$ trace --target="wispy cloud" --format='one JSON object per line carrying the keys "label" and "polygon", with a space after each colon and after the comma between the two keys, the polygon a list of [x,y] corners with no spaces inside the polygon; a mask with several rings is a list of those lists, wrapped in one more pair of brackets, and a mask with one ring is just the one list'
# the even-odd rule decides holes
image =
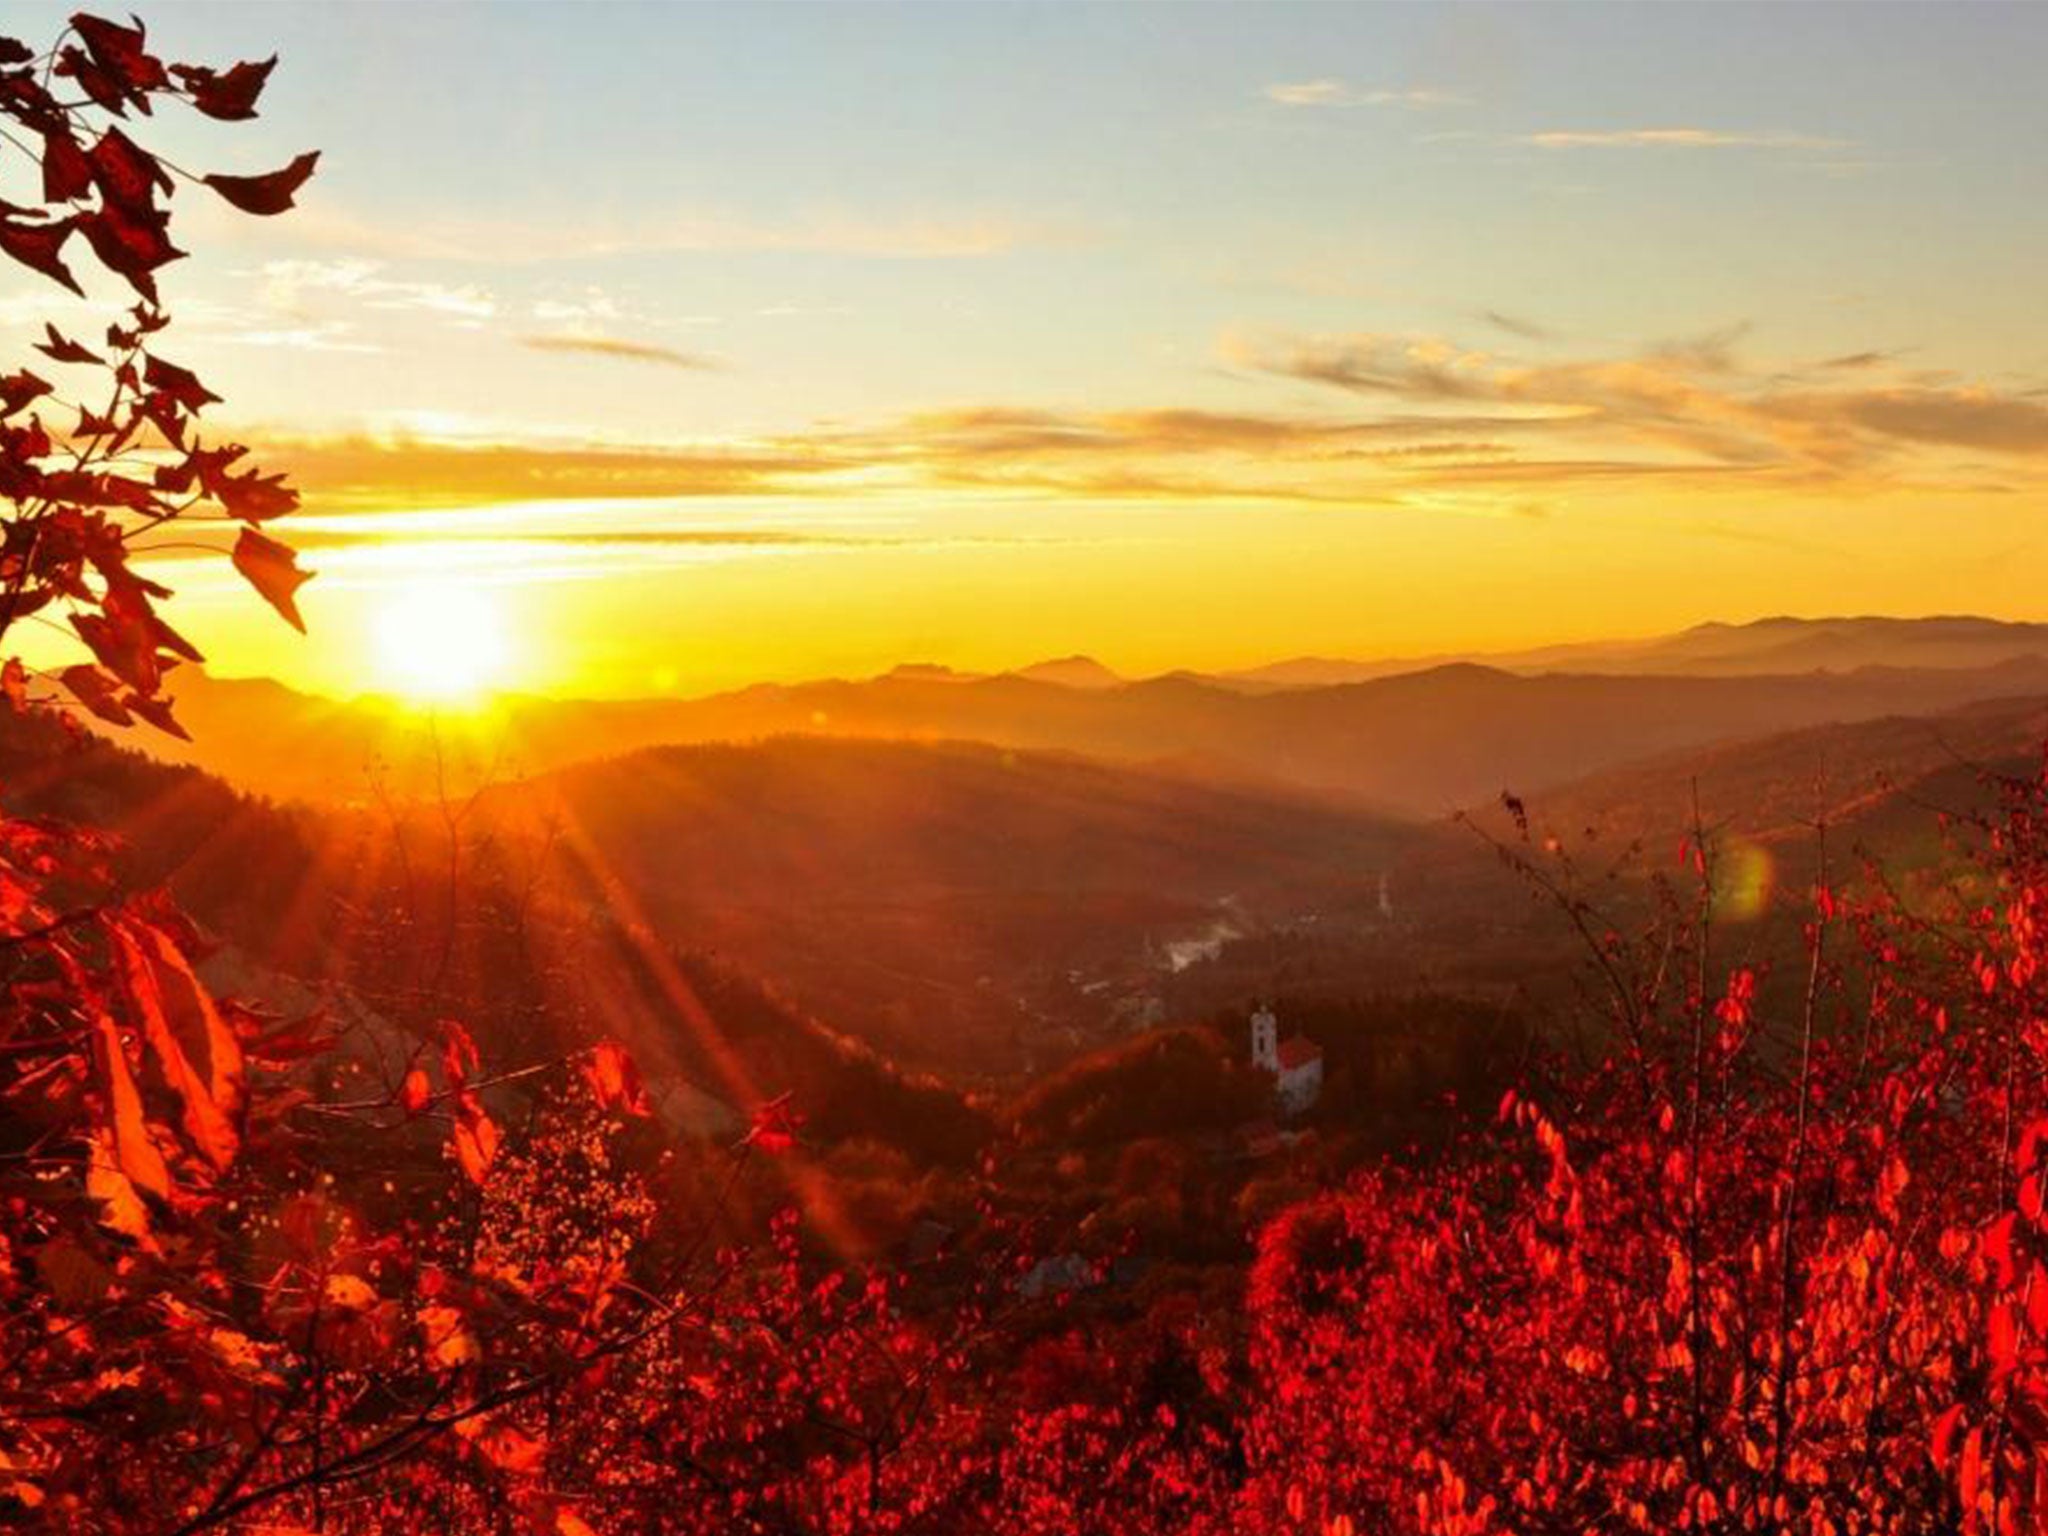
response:
{"label": "wispy cloud", "polygon": [[719,360],[705,355],[686,352],[663,345],[631,340],[608,335],[577,332],[533,334],[519,337],[522,346],[539,351],[588,355],[693,370],[715,370],[725,366]]}
{"label": "wispy cloud", "polygon": [[1470,104],[1466,97],[1430,88],[1386,89],[1359,89],[1338,78],[1326,77],[1298,82],[1280,82],[1267,85],[1263,93],[1266,99],[1283,106],[1298,108],[1330,108],[1364,106],[1387,106],[1421,110]]}
{"label": "wispy cloud", "polygon": [[1736,148],[1816,151],[1848,148],[1853,141],[1778,130],[1756,131],[1734,131],[1696,127],[1659,127],[1649,128],[1593,130],[1548,130],[1518,135],[1518,142],[1544,149],[1604,148],[1695,149]]}
{"label": "wispy cloud", "polygon": [[851,467],[819,446],[798,441],[679,445],[671,448],[358,433],[320,438],[274,432],[251,434],[269,459],[290,470],[315,513],[324,508],[446,507],[511,502],[801,493],[808,481]]}
{"label": "wispy cloud", "polygon": [[361,257],[337,260],[295,259],[266,262],[260,270],[262,301],[275,312],[300,317],[307,315],[309,295],[342,295],[373,309],[425,311],[461,321],[480,322],[498,314],[498,300],[490,290],[475,284],[453,285],[427,281],[402,280],[387,275],[387,264],[381,261]]}
{"label": "wispy cloud", "polygon": [[[1523,433],[1629,449],[1635,459],[1608,458],[1599,473],[1743,472],[1814,485],[1854,486],[1917,471],[1939,476],[1956,472],[1955,453],[1990,453],[2019,459],[2048,458],[2048,405],[2023,389],[2002,389],[1891,367],[1890,354],[1870,349],[1802,367],[1765,369],[1748,365],[1744,352],[1750,328],[1738,325],[1617,355],[1530,361],[1456,344],[1443,338],[1366,334],[1224,339],[1225,359],[1238,367],[1414,407],[1509,410]],[[1535,471],[1491,462],[1462,472],[1498,477]],[[1549,475],[1595,473],[1584,460],[1544,465]],[[1870,380],[1863,388],[1842,388],[1846,375]],[[1947,459],[1929,459],[1928,450],[1950,450]]]}
{"label": "wispy cloud", "polygon": [[[1566,492],[1656,486],[1659,500],[1721,489],[1835,496],[2048,484],[2048,393],[1904,368],[1878,348],[1796,363],[1765,358],[1750,328],[1738,323],[1630,348],[1570,353],[1552,336],[1534,356],[1432,336],[1285,333],[1225,336],[1222,357],[1244,388],[1275,380],[1329,391],[1285,409],[1212,409],[1170,404],[1081,411],[996,402],[671,446],[524,440],[458,424],[411,434],[258,442],[306,488],[311,515],[443,516],[474,507],[576,503],[618,509],[587,514],[598,531],[632,524],[628,507],[723,496],[825,503],[964,493],[1049,499],[1416,508],[1498,513],[1536,488]],[[527,338],[530,345],[688,367],[705,361],[645,343],[581,335]]]}
{"label": "wispy cloud", "polygon": [[223,339],[232,344],[262,348],[316,352],[371,354],[384,349],[355,336],[355,327],[339,320],[280,327],[261,327],[223,332]]}

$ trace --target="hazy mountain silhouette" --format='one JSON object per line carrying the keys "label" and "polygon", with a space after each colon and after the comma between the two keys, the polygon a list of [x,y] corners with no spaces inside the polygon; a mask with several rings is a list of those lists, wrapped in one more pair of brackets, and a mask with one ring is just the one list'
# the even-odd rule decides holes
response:
{"label": "hazy mountain silhouette", "polygon": [[1019,748],[1074,752],[1126,763],[1168,765],[1187,775],[1312,791],[1356,805],[1425,819],[1493,796],[1507,784],[1530,793],[1653,754],[1832,722],[1937,713],[1984,699],[2048,694],[2048,659],[2026,657],[1983,667],[1865,668],[1764,675],[1520,674],[1464,663],[1332,687],[1247,691],[1185,675],[1086,689],[1011,676],[937,681],[920,676],[762,686],[697,700],[508,700],[480,731],[451,715],[434,727],[371,703],[341,705],[291,694],[273,685],[182,679],[179,706],[199,744],[147,743],[270,794],[369,803],[381,789],[409,796],[540,772],[649,745],[758,740],[790,734],[981,741]]}
{"label": "hazy mountain silhouette", "polygon": [[1126,680],[1094,658],[1086,655],[1076,655],[1040,662],[1017,670],[1011,675],[1029,680],[1076,688],[1099,689],[1120,687]]}
{"label": "hazy mountain silhouette", "polygon": [[1674,634],[1640,640],[1588,642],[1497,653],[1455,653],[1416,658],[1348,659],[1301,657],[1217,676],[1219,681],[1244,687],[1327,687],[1470,660],[1517,673],[1556,671],[1730,676],[1852,670],[1872,666],[1899,668],[1980,668],[2024,657],[2048,658],[2048,624],[2003,621],[1971,616],[1801,618],[1780,616],[1739,624],[1708,622]]}

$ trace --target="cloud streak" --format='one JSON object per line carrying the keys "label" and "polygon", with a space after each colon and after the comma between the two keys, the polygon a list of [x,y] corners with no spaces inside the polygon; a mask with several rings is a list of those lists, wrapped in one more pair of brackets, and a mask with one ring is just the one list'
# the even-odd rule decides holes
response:
{"label": "cloud streak", "polygon": [[566,354],[579,354],[646,364],[653,364],[689,370],[716,370],[724,366],[717,359],[657,344],[636,341],[607,335],[569,332],[549,334],[529,334],[519,338],[520,345],[532,350]]}
{"label": "cloud streak", "polygon": [[[1742,354],[1748,327],[1734,326],[1695,337],[1652,345],[1631,354],[1529,362],[1436,338],[1367,334],[1266,338],[1225,337],[1225,357],[1238,368],[1410,407],[1507,411],[1523,434],[1627,448],[1644,475],[1683,471],[1768,475],[1787,481],[1850,486],[1902,472],[1943,469],[1928,456],[1989,453],[2018,461],[2048,459],[2048,405],[2033,394],[1898,372],[1883,351],[1865,351],[1786,371],[1747,367]],[[1471,471],[1493,475],[1506,472],[1497,464]],[[1571,465],[1558,463],[1546,472],[1561,474]]]}
{"label": "cloud streak", "polygon": [[[592,515],[613,529],[633,520],[623,503],[719,497],[823,501],[966,493],[1045,499],[1469,509],[1537,487],[1593,492],[1655,487],[1659,498],[1740,489],[1813,496],[1986,489],[2048,483],[2048,394],[1906,370],[1876,348],[1793,365],[1765,366],[1745,325],[1637,347],[1562,357],[1554,340],[1532,358],[1435,337],[1367,333],[1225,336],[1222,355],[1243,387],[1312,385],[1326,396],[1282,410],[1221,410],[1172,405],[1085,410],[989,403],[675,446],[363,435],[261,444],[267,460],[292,468],[314,517],[377,512],[410,532],[414,520],[509,504],[571,503],[620,509]],[[577,337],[573,349],[645,362],[634,342],[622,353]]]}
{"label": "cloud streak", "polygon": [[1328,77],[1296,82],[1278,82],[1267,85],[1262,92],[1266,99],[1279,105],[1292,108],[1336,108],[1366,106],[1385,106],[1422,110],[1470,104],[1466,98],[1444,91],[1428,88],[1388,89],[1355,89],[1340,78]]}
{"label": "cloud streak", "polygon": [[1518,135],[1518,142],[1546,150],[1623,148],[1692,150],[1713,149],[1837,150],[1851,147],[1853,141],[1779,130],[1734,131],[1692,127],[1656,127],[1648,128],[1596,130],[1548,130]]}

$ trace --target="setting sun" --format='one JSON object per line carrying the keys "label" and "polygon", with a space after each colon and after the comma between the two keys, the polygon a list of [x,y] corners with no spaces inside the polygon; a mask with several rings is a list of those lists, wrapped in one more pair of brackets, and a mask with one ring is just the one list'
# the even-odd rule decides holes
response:
{"label": "setting sun", "polygon": [[468,700],[504,677],[509,654],[501,606],[489,591],[471,585],[423,583],[400,588],[380,603],[373,617],[378,669],[385,684],[405,697],[423,701],[446,702]]}

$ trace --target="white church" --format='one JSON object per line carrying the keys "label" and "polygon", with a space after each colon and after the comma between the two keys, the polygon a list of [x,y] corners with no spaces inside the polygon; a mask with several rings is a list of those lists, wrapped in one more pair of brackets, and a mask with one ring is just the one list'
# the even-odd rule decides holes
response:
{"label": "white church", "polygon": [[1269,1005],[1261,1005],[1250,1020],[1252,1064],[1274,1075],[1275,1094],[1284,1113],[1299,1116],[1315,1103],[1323,1084],[1323,1054],[1320,1047],[1304,1035],[1296,1034],[1280,1040],[1277,1018]]}

